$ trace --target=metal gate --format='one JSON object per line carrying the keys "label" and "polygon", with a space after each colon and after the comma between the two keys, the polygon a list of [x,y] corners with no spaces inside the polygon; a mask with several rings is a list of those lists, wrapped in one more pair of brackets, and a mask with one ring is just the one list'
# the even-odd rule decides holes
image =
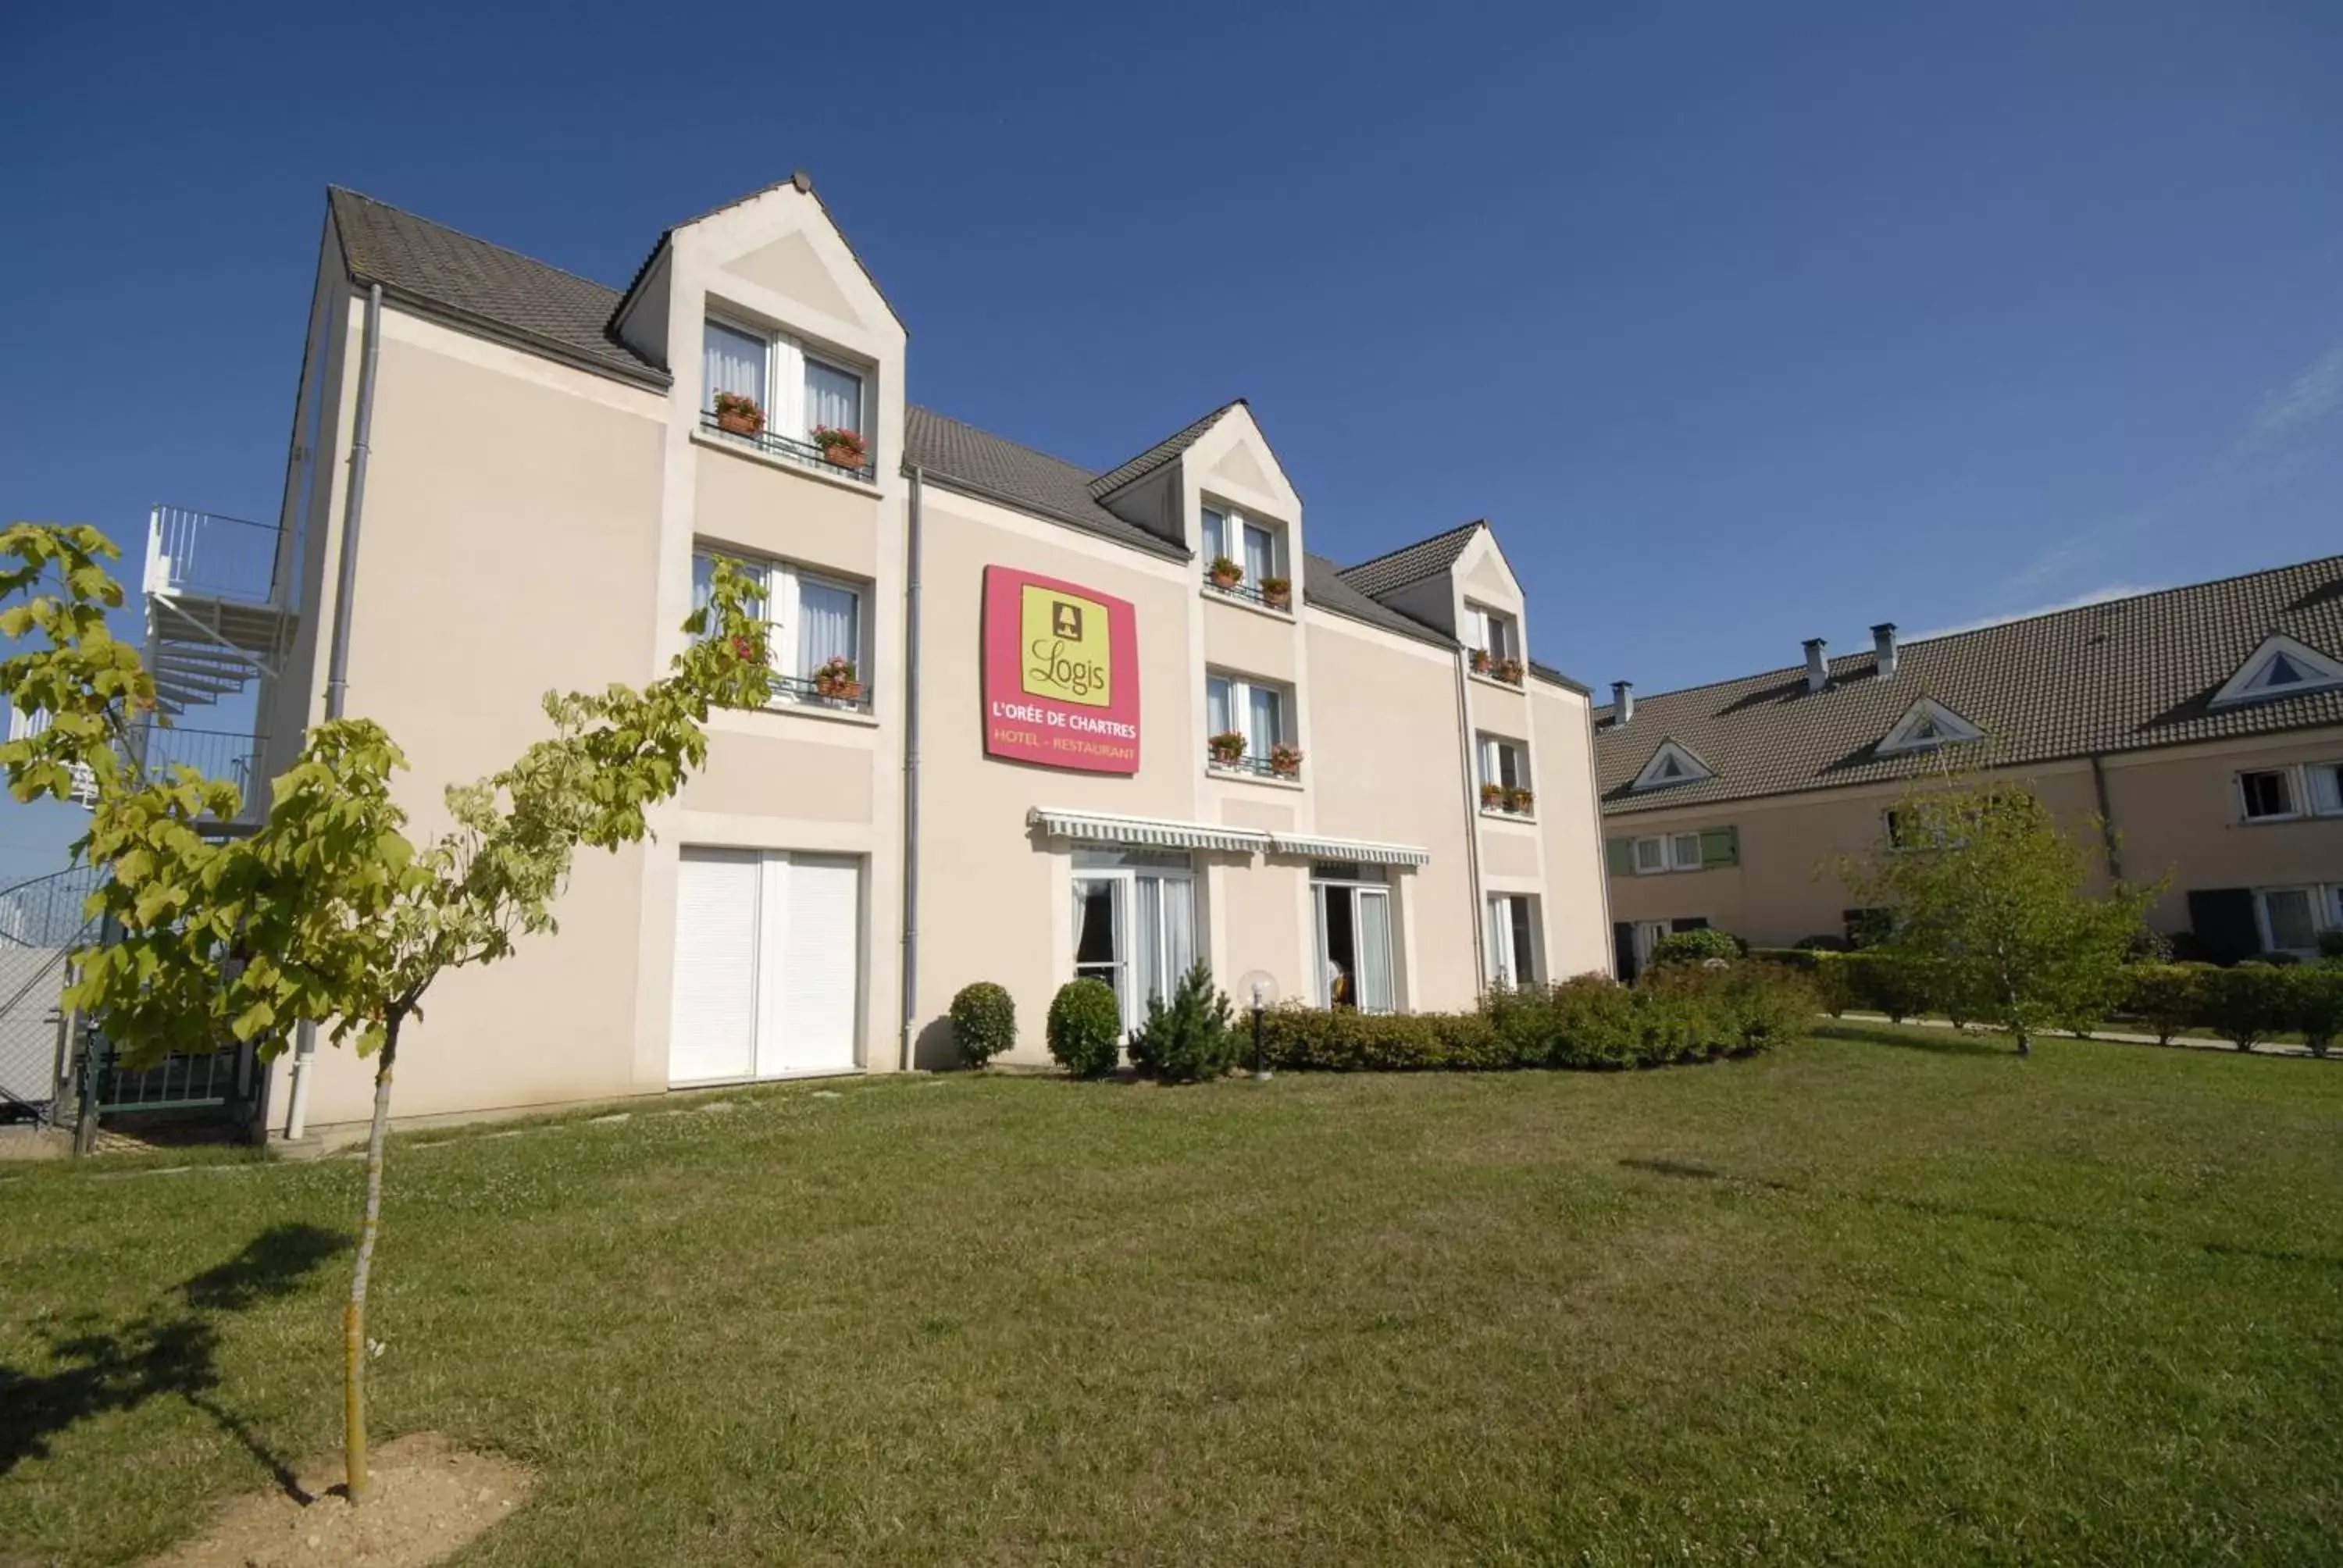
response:
{"label": "metal gate", "polygon": [[103,940],[103,921],[84,912],[103,875],[94,868],[77,867],[0,890],[0,1117],[75,1128],[76,1148],[88,1149],[103,1117],[140,1113],[186,1113],[220,1121],[230,1131],[249,1137],[256,1128],[265,1075],[249,1045],[215,1053],[174,1055],[144,1069],[125,1066],[102,1032],[62,1008],[69,955]]}

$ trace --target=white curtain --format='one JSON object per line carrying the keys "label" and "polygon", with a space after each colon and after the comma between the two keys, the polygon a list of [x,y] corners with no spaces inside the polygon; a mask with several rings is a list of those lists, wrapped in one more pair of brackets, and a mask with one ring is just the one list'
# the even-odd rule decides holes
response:
{"label": "white curtain", "polygon": [[1167,995],[1167,983],[1161,967],[1163,961],[1163,882],[1160,878],[1141,877],[1133,879],[1135,904],[1133,925],[1134,986],[1131,1004],[1133,1024],[1142,1020],[1147,999]]}
{"label": "white curtain", "polygon": [[1221,512],[1207,508],[1202,513],[1202,553],[1204,563],[1208,568],[1212,561],[1227,553],[1226,519]]}
{"label": "white curtain", "polygon": [[1168,984],[1175,987],[1194,963],[1196,933],[1194,884],[1187,878],[1161,879],[1163,919]]}
{"label": "white curtain", "polygon": [[1264,578],[1274,575],[1273,538],[1268,530],[1248,525],[1244,528],[1244,564],[1248,579],[1257,586]]}
{"label": "white curtain", "polygon": [[2278,950],[2298,950],[2312,949],[2316,944],[2311,897],[2308,890],[2293,889],[2270,891],[2263,895],[2271,948]]}
{"label": "white curtain", "polygon": [[1231,714],[1231,683],[1225,677],[1208,677],[1208,735],[1217,735],[1229,732],[1232,728]]}
{"label": "white curtain", "polygon": [[817,427],[829,427],[869,436],[862,427],[861,397],[862,388],[860,377],[809,357],[805,361],[805,377],[807,436]]}
{"label": "white curtain", "polygon": [[1280,731],[1280,694],[1274,689],[1253,687],[1249,689],[1247,740],[1250,753],[1265,759],[1282,738]]}
{"label": "white curtain", "polygon": [[706,323],[704,336],[704,409],[712,410],[718,392],[728,392],[752,397],[761,409],[770,412],[766,387],[767,343],[762,339],[712,320]]}
{"label": "white curtain", "polygon": [[2322,813],[2332,813],[2343,809],[2343,765],[2319,764],[2309,769],[2314,810]]}
{"label": "white curtain", "polygon": [[809,679],[830,658],[843,658],[856,664],[858,678],[868,680],[868,673],[860,668],[859,629],[859,597],[850,589],[801,578],[799,581],[799,675]]}
{"label": "white curtain", "polygon": [[1393,1008],[1390,941],[1391,937],[1388,893],[1362,888],[1356,891],[1354,941],[1360,978],[1358,1002],[1363,1010],[1387,1013]]}

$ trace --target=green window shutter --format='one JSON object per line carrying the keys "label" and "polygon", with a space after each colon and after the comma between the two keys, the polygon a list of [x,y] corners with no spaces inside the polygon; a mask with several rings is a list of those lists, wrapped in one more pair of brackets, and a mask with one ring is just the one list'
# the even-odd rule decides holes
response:
{"label": "green window shutter", "polygon": [[1607,873],[1615,876],[1633,875],[1634,869],[1632,839],[1627,838],[1611,838],[1606,840],[1605,849]]}
{"label": "green window shutter", "polygon": [[1738,864],[1738,839],[1736,827],[1728,826],[1701,830],[1703,869]]}

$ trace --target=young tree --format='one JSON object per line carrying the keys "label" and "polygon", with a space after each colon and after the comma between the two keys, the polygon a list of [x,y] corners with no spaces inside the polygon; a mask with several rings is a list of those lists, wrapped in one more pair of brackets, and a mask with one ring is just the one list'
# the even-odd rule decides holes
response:
{"label": "young tree", "polygon": [[104,612],[124,598],[104,564],[119,551],[96,528],[17,524],[0,535],[0,634],[35,645],[0,663],[0,684],[18,709],[51,716],[43,733],[0,748],[12,793],[20,799],[67,794],[78,764],[96,778],[96,809],[75,854],[109,872],[90,910],[110,915],[116,940],[77,955],[68,1002],[93,1016],[130,1065],[250,1041],[273,1059],[305,1020],[377,1061],[361,1230],[344,1323],[347,1482],[353,1501],[367,1493],[364,1385],[367,1289],[379,1229],[385,1139],[401,1033],[440,974],[508,956],[520,936],[556,930],[552,910],[579,846],[612,849],[647,836],[646,809],[671,797],[707,754],[704,723],[711,708],[761,706],[770,691],[761,624],[748,613],[754,588],[726,562],[718,568],[710,605],[686,623],[694,639],[649,686],[545,697],[553,733],[494,777],[444,792],[452,828],[418,846],[390,786],[406,759],[377,723],[355,718],[315,725],[298,759],[273,785],[268,817],[248,838],[206,832],[202,819],[234,819],[237,790],[184,766],[154,779],[125,764],[119,744],[128,719],[155,706],[155,688],[134,649],[107,635]]}
{"label": "young tree", "polygon": [[1992,1024],[2013,1035],[2020,1055],[2029,1052],[2031,1035],[2047,1027],[2090,1019],[2118,994],[2121,968],[2162,885],[2117,882],[2102,896],[2089,893],[2093,854],[2061,832],[2054,815],[2030,791],[2013,784],[1954,774],[1908,789],[1894,815],[1893,839],[1884,835],[1866,858],[1843,864],[1840,874],[1857,899],[1889,910],[1893,929],[1880,950],[1923,978],[1931,1000],[1962,1017]]}

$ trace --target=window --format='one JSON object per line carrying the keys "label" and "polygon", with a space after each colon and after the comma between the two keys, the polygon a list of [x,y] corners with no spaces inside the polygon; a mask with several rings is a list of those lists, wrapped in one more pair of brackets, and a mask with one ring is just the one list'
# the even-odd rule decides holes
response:
{"label": "window", "polygon": [[1697,871],[1704,866],[1704,834],[1700,831],[1688,831],[1634,839],[1633,856],[1634,870],[1639,874],[1656,874],[1673,871]]}
{"label": "window", "polygon": [[1211,563],[1223,558],[1235,562],[1243,574],[1237,588],[1222,588],[1222,592],[1233,591],[1246,598],[1259,601],[1263,598],[1262,585],[1266,579],[1286,576],[1282,565],[1282,529],[1226,508],[1205,507],[1202,511],[1202,552],[1207,579],[1211,578]]}
{"label": "window", "polygon": [[[870,709],[872,688],[862,587],[779,562],[741,560],[742,569],[759,585],[757,606],[766,619],[778,700]],[[693,564],[693,608],[706,608],[718,549],[696,548]]]}
{"label": "window", "polygon": [[2306,770],[2309,785],[2310,808],[2315,814],[2322,816],[2343,814],[2343,763],[2324,762],[2310,765]]}
{"label": "window", "polygon": [[1982,739],[1984,731],[1968,720],[1932,699],[1923,698],[1915,702],[1874,748],[1880,756],[1928,751],[1945,745]]}
{"label": "window", "polygon": [[1530,810],[1531,779],[1527,751],[1520,742],[1485,734],[1478,738],[1479,780],[1483,809],[1525,814]]}
{"label": "window", "polygon": [[1467,611],[1472,647],[1488,654],[1493,662],[1520,657],[1520,642],[1516,623],[1511,616],[1503,612],[1468,603]]}
{"label": "window", "polygon": [[2241,772],[2237,777],[2243,818],[2248,821],[2288,819],[2298,815],[2291,773],[2288,769]]}
{"label": "window", "polygon": [[703,347],[703,415],[712,416],[719,391],[752,398],[765,416],[764,437],[779,437],[807,449],[795,455],[812,457],[820,455],[808,444],[818,427],[848,430],[865,436],[864,378],[859,372],[815,355],[789,337],[712,318],[705,322]]}
{"label": "window", "polygon": [[2317,951],[2321,901],[2320,890],[2311,887],[2258,890],[2255,896],[2265,950],[2291,952],[2307,956]]}
{"label": "window", "polygon": [[1390,894],[1380,867],[1345,865],[1312,867],[1312,880],[1319,963],[1316,982],[1318,1006],[1387,1013],[1395,1008]]}
{"label": "window", "polygon": [[1207,753],[1216,766],[1259,773],[1273,772],[1272,757],[1278,747],[1294,743],[1286,689],[1231,674],[1207,673],[1207,734],[1214,738],[1233,733],[1242,739],[1242,750],[1234,756],[1216,746]]}
{"label": "window", "polygon": [[1665,738],[1654,750],[1630,787],[1634,791],[1643,791],[1709,779],[1715,777],[1715,771],[1687,748],[1672,738]]}
{"label": "window", "polygon": [[1488,967],[1492,987],[1501,989],[1538,984],[1542,977],[1543,959],[1534,898],[1520,894],[1492,894],[1487,900],[1487,927]]}
{"label": "window", "polygon": [[2343,662],[2284,633],[2271,633],[2207,701],[2214,708],[2281,699],[2343,685]]}
{"label": "window", "polygon": [[1075,854],[1072,890],[1075,976],[1100,980],[1115,990],[1126,1034],[1143,1023],[1150,997],[1167,997],[1194,962],[1198,946],[1195,884],[1192,867],[1185,858],[1148,854],[1081,851]]}

